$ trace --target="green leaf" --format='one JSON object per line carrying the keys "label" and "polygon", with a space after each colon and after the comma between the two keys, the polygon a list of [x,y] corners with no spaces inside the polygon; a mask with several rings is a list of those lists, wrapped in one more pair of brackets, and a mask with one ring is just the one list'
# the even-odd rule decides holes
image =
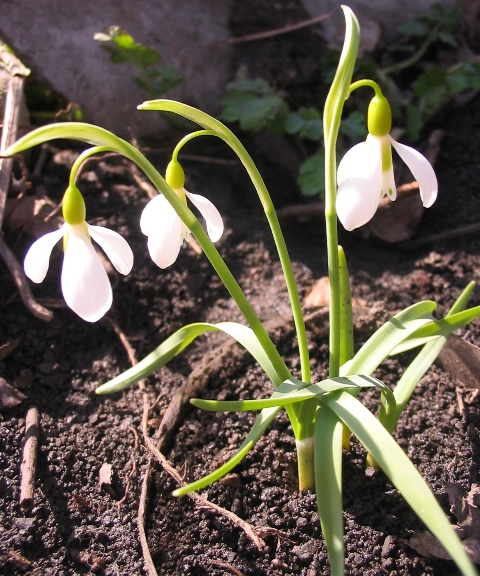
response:
{"label": "green leaf", "polygon": [[366,120],[365,114],[358,111],[353,111],[343,120],[340,126],[340,134],[346,138],[351,142],[357,142],[364,139],[367,131]]}
{"label": "green leaf", "polygon": [[436,307],[436,303],[429,301],[424,301],[411,306],[396,315],[379,328],[367,341],[356,354],[353,359],[346,363],[342,366],[340,372],[342,376],[348,376],[351,374],[371,374],[391,353],[400,344],[423,326],[432,322],[432,313]]}
{"label": "green leaf", "polygon": [[480,305],[463,311],[447,315],[444,319],[436,320],[430,322],[420,327],[403,341],[398,344],[391,350],[390,355],[395,355],[425,344],[437,336],[448,336],[454,331],[464,326],[470,322],[480,317]]}
{"label": "green leaf", "polygon": [[218,324],[202,323],[196,323],[184,326],[171,335],[151,353],[135,365],[110,381],[96,388],[96,394],[108,394],[123,390],[133,385],[140,380],[145,378],[162,367],[186,348],[199,336],[207,332],[222,331],[233,338],[251,353],[254,358],[265,371],[274,384],[278,385],[282,382],[254,333],[250,328],[240,324],[231,322],[223,322]]}
{"label": "green leaf", "polygon": [[191,404],[199,408],[209,411],[223,411],[232,412],[258,410],[274,407],[282,407],[309,400],[316,399],[325,394],[344,389],[360,389],[370,387],[378,387],[386,398],[386,403],[393,410],[395,406],[395,398],[390,389],[382,382],[374,377],[362,375],[352,375],[348,377],[333,377],[314,384],[309,384],[293,378],[284,381],[269,398],[253,400],[208,400],[195,398],[190,400]]}
{"label": "green leaf", "polygon": [[323,149],[318,151],[318,152],[311,156],[300,166],[299,173],[299,184],[302,194],[309,196],[324,195],[325,185],[325,176],[324,153]]}
{"label": "green leaf", "polygon": [[322,396],[322,400],[352,432],[366,449],[426,526],[445,548],[465,576],[478,576],[475,569],[445,514],[425,481],[410,460],[390,434],[365,406],[350,394],[342,391],[331,395]]}
{"label": "green leaf", "polygon": [[317,408],[315,424],[314,462],[315,468],[315,490],[318,510],[321,527],[327,548],[331,576],[343,576],[345,568],[342,490],[342,441],[343,425],[334,412],[324,405]]}
{"label": "green leaf", "polygon": [[[184,496],[190,492],[197,491],[206,487],[221,478],[241,462],[247,453],[251,450],[281,409],[280,407],[275,407],[262,410],[244,441],[233,457],[229,459],[226,463],[211,473],[198,480],[193,482],[174,491],[174,496]],[[297,386],[295,382],[287,382],[281,384],[272,396],[278,395],[291,390]],[[301,381],[298,386],[303,385]]]}
{"label": "green leaf", "polygon": [[263,79],[241,79],[230,83],[227,87],[227,93],[222,102],[222,118],[228,122],[239,122],[241,129],[247,131],[258,131],[266,127],[274,127],[276,122],[284,119],[288,112],[288,106],[280,95]]}
{"label": "green leaf", "polygon": [[323,122],[320,113],[317,109],[301,107],[298,111],[290,112],[286,118],[285,123],[285,131],[289,134],[298,134],[301,138],[318,141],[323,137]]}

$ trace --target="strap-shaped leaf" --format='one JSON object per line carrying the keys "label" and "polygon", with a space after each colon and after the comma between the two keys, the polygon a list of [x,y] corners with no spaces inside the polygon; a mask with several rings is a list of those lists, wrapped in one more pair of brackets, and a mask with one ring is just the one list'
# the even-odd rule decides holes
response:
{"label": "strap-shaped leaf", "polygon": [[432,321],[421,327],[408,338],[404,341],[400,343],[391,351],[390,355],[395,355],[407,351],[424,344],[438,336],[448,336],[454,331],[464,326],[470,322],[480,317],[480,305],[448,316],[442,319]]}
{"label": "strap-shaped leaf", "polygon": [[108,382],[96,388],[96,394],[106,394],[121,391],[133,385],[140,380],[145,378],[166,364],[186,348],[199,336],[207,332],[221,331],[232,337],[250,353],[264,370],[276,387],[283,382],[277,373],[254,333],[249,327],[233,322],[223,322],[218,324],[204,323],[196,323],[184,326],[170,336],[152,352],[135,365]]}
{"label": "strap-shaped leaf", "polygon": [[232,412],[258,410],[274,407],[282,407],[317,398],[325,394],[344,389],[359,389],[367,387],[379,387],[390,411],[395,409],[395,398],[390,389],[382,382],[376,378],[364,375],[352,375],[347,377],[341,377],[329,378],[318,383],[310,385],[299,380],[292,378],[286,381],[268,398],[253,400],[233,400],[229,401],[209,400],[195,398],[190,400],[193,405],[199,408],[210,411],[221,411]]}
{"label": "strap-shaped leaf", "polygon": [[[437,336],[433,336],[424,346],[407,368],[395,387],[394,394],[396,401],[396,405],[395,409],[387,414],[382,404],[379,416],[379,420],[386,428],[390,433],[394,430],[401,414],[416,386],[425,373],[433,363],[447,342],[454,329],[451,325],[447,332]],[[450,318],[464,310],[468,304],[469,299],[476,283],[470,282],[457,299],[447,314],[446,318]]]}
{"label": "strap-shaped leaf", "polygon": [[317,504],[322,532],[326,543],[329,560],[331,576],[344,576],[344,540],[342,490],[342,445],[343,425],[336,415],[324,404],[317,408],[315,423],[314,465],[315,469],[315,488]]}
{"label": "strap-shaped leaf", "polygon": [[390,434],[366,407],[349,393],[345,392],[340,392],[323,396],[321,400],[347,425],[389,478],[415,512],[427,527],[442,544],[465,576],[478,576],[475,569],[450,523],[427,484],[413,464]]}
{"label": "strap-shaped leaf", "polygon": [[[203,489],[224,476],[237,465],[238,465],[245,456],[252,448],[281,409],[281,407],[275,407],[262,410],[244,441],[233,457],[220,467],[213,472],[196,481],[189,484],[178,489],[172,493],[176,496],[183,496],[191,492]],[[298,381],[296,382],[288,382],[282,383],[272,395],[280,395],[306,384],[302,382]]]}
{"label": "strap-shaped leaf", "polygon": [[432,313],[436,307],[436,303],[429,301],[425,301],[413,305],[400,312],[384,324],[372,335],[351,360],[342,366],[340,372],[341,376],[348,376],[352,374],[371,374],[391,352],[395,348],[413,333],[426,324],[431,323],[432,319]]}

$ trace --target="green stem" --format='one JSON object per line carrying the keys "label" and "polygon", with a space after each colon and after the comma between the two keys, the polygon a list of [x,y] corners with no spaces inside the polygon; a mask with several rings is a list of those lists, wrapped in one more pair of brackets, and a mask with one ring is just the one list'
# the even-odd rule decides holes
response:
{"label": "green stem", "polygon": [[107,146],[95,146],[82,152],[77,158],[73,164],[70,172],[69,181],[69,187],[75,187],[76,178],[78,171],[83,163],[90,157],[97,154],[105,152],[111,152],[111,148]]}
{"label": "green stem", "polygon": [[344,103],[350,92],[350,85],[359,45],[359,28],[357,19],[349,8],[343,7],[346,20],[346,29],[345,40],[338,67],[330,90],[326,100],[324,112],[325,164],[325,209],[328,267],[328,271],[330,287],[330,332],[329,373],[332,378],[339,375],[341,356],[340,332],[341,316],[340,286],[338,244],[337,216],[335,207],[337,182],[336,177],[336,145]]}
{"label": "green stem", "polygon": [[247,172],[257,192],[270,226],[281,264],[287,288],[297,335],[301,366],[302,380],[308,383],[311,379],[308,344],[301,305],[290,259],[278,218],[266,186],[254,162],[238,138],[222,123],[204,112],[190,106],[170,100],[161,99],[147,102],[138,107],[142,110],[161,110],[175,113],[185,117],[209,130],[213,130],[235,153],[241,161]]}

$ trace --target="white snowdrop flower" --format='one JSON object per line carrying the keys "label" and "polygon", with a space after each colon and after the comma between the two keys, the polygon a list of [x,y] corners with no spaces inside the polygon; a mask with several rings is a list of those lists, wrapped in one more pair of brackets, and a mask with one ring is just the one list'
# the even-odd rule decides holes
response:
{"label": "white snowdrop flower", "polygon": [[[148,250],[153,261],[162,269],[166,268],[174,263],[177,258],[184,241],[188,239],[190,231],[163,194],[159,194],[146,205],[141,215],[140,224],[141,230],[148,238]],[[205,220],[208,234],[213,243],[218,241],[223,234],[224,226],[222,218],[218,210],[209,200],[202,196],[188,192],[184,187],[185,178],[183,170],[177,161],[171,161],[167,168],[166,181],[182,201],[186,204],[188,198],[197,209]]]}
{"label": "white snowdrop flower", "polygon": [[92,244],[92,239],[102,248],[118,272],[125,275],[131,271],[133,264],[133,252],[124,238],[114,231],[103,227],[89,225],[85,220],[85,209],[83,199],[79,191],[70,187],[65,194],[63,202],[63,213],[66,221],[59,230],[46,234],[34,242],[27,253],[24,263],[25,274],[35,283],[40,283],[45,279],[49,266],[50,256],[55,245],[63,238],[64,257],[61,275],[62,292],[67,305],[80,317],[89,322],[94,322],[102,318],[110,308],[112,303],[112,290],[109,278],[100,258]]}
{"label": "white snowdrop flower", "polygon": [[391,122],[391,114],[390,107],[385,97],[376,95],[371,101],[368,112],[368,123],[369,133],[365,142],[356,145],[346,153],[339,165],[337,175],[338,186],[336,202],[337,215],[343,226],[350,231],[364,225],[372,219],[382,198],[387,195],[392,200],[396,200],[396,190],[392,158],[392,146],[407,165],[418,184],[423,205],[428,208],[433,204],[437,196],[438,186],[436,175],[429,161],[415,149],[397,142],[390,136]]}

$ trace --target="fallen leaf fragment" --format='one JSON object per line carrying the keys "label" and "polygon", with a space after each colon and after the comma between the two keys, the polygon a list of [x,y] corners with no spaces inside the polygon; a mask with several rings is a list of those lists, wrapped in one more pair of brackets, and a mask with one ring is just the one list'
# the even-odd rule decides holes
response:
{"label": "fallen leaf fragment", "polygon": [[445,370],[449,372],[455,380],[462,384],[467,388],[474,389],[480,389],[480,348],[468,342],[457,336],[452,335],[449,339],[446,345],[440,354],[439,358]]}
{"label": "fallen leaf fragment", "polygon": [[[449,483],[444,487],[449,497],[452,512],[456,517],[459,523],[454,528],[461,540],[466,551],[473,563],[480,564],[480,485],[473,484],[470,491],[467,495],[459,484]],[[450,559],[450,556],[436,538],[432,534],[428,533],[416,534],[410,539],[409,543],[410,547],[424,556],[445,559]]]}
{"label": "fallen leaf fragment", "polygon": [[12,408],[18,405],[27,398],[27,396],[10,385],[4,379],[0,377],[0,410],[5,409]]}
{"label": "fallen leaf fragment", "polygon": [[110,496],[116,500],[119,500],[121,496],[115,488],[114,475],[112,464],[108,463],[103,463],[100,469],[99,474],[99,483],[101,490],[107,492]]}

